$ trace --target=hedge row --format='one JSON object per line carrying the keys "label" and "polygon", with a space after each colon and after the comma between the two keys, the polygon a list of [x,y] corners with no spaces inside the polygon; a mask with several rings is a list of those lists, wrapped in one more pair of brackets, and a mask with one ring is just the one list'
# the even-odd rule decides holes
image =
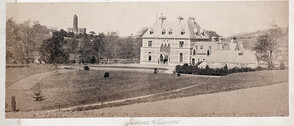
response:
{"label": "hedge row", "polygon": [[215,68],[217,69],[209,68],[208,64],[205,68],[199,68],[197,67],[198,65],[193,66],[186,64],[183,65],[177,65],[175,70],[176,70],[177,73],[189,74],[204,75],[209,75],[222,76],[227,75],[233,73],[242,72],[246,72],[260,70],[260,68],[256,69],[248,68],[238,68],[236,67],[232,69],[228,69],[227,65],[226,65],[222,68]]}

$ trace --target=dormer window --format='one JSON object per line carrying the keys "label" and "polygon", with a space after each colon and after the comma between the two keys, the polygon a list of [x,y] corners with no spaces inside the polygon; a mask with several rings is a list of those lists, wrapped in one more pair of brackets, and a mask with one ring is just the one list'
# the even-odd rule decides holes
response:
{"label": "dormer window", "polygon": [[181,35],[184,35],[186,33],[183,31],[181,31]]}
{"label": "dormer window", "polygon": [[183,28],[181,31],[181,35],[184,35],[185,34],[185,30]]}
{"label": "dormer window", "polygon": [[169,32],[170,36],[172,34],[172,30],[170,28]]}
{"label": "dormer window", "polygon": [[154,33],[153,29],[150,29],[150,34],[153,34]]}
{"label": "dormer window", "polygon": [[155,32],[151,31],[150,30],[150,34],[153,34]]}
{"label": "dormer window", "polygon": [[162,34],[165,34],[166,33],[165,29],[162,29]]}

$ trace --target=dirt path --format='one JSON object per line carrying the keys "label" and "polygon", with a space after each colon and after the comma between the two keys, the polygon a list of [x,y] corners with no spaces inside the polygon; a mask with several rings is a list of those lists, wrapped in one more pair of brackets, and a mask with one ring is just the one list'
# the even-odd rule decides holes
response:
{"label": "dirt path", "polygon": [[28,77],[20,80],[13,84],[7,88],[6,89],[7,91],[12,90],[26,90],[30,89],[37,83],[45,77],[50,75],[54,73],[52,72],[44,72],[46,73],[42,73],[31,76]]}
{"label": "dirt path", "polygon": [[[182,88],[177,89],[169,91],[163,92],[147,95],[135,97],[123,99],[111,101],[105,102],[104,101],[103,105],[116,103],[120,103],[133,100],[141,99],[150,97],[159,95],[168,93],[173,92],[177,92],[191,88],[196,87],[194,86],[199,86],[197,85],[192,85],[190,86],[189,86]],[[63,109],[59,109],[49,110],[46,112],[54,111],[52,112],[57,111],[61,111],[59,110],[63,111],[74,110],[81,107],[85,107],[85,108],[93,106],[99,106],[103,104],[101,103],[95,103],[97,104],[82,105],[71,107],[65,108]]]}
{"label": "dirt path", "polygon": [[288,110],[289,112],[288,103],[288,83],[282,83],[261,87],[243,89],[226,92],[217,93],[201,95],[194,96],[167,100],[135,104],[122,106],[105,108],[93,110],[83,111],[74,111],[42,112],[38,112],[6,113],[6,117],[20,117],[24,118],[31,117],[29,118],[36,117],[95,117],[119,117],[123,116],[127,117],[146,116],[158,116],[156,117],[164,116],[162,117],[171,116],[189,116],[187,117],[196,116],[288,116]]}
{"label": "dirt path", "polygon": [[[44,78],[48,76],[53,74],[60,73],[70,72],[70,70],[56,70],[54,71],[53,71],[42,73],[27,77],[23,79],[16,82],[10,86],[6,88],[5,102],[6,102],[8,106],[10,106],[11,101],[11,97],[14,96],[16,97],[17,103],[18,104],[24,104],[28,103],[25,101],[31,101],[33,98],[34,91],[32,89],[34,86],[35,85]],[[31,96],[29,97],[22,97],[24,96]],[[17,109],[22,109],[21,107]],[[33,106],[28,106],[31,107],[35,107]],[[7,110],[10,111],[10,109]],[[9,108],[11,107],[7,107]]]}

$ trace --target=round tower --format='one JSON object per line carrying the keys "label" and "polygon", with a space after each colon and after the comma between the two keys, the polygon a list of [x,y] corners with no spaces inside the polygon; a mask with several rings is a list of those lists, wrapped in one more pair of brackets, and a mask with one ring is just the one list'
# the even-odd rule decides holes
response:
{"label": "round tower", "polygon": [[75,13],[73,20],[73,30],[77,30],[78,28],[78,17]]}

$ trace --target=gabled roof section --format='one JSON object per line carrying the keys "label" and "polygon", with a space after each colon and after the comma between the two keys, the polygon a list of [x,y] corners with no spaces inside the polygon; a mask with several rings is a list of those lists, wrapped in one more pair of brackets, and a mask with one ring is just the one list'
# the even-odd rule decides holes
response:
{"label": "gabled roof section", "polygon": [[185,19],[177,20],[161,20],[159,19],[152,25],[142,37],[143,38],[170,38],[189,39],[205,39],[209,40],[209,38],[207,34],[206,33],[194,19],[184,20]]}

